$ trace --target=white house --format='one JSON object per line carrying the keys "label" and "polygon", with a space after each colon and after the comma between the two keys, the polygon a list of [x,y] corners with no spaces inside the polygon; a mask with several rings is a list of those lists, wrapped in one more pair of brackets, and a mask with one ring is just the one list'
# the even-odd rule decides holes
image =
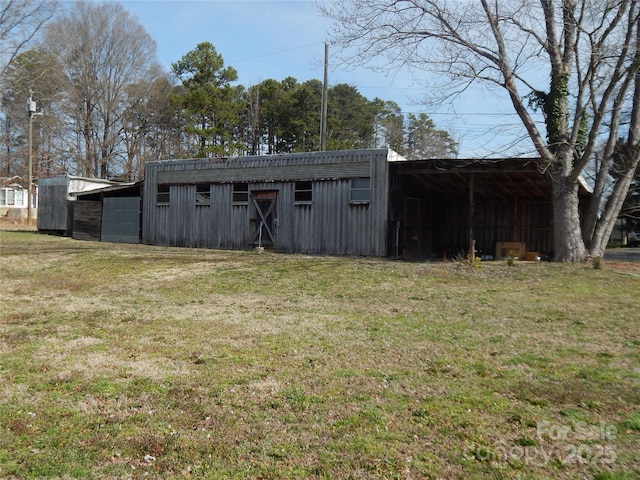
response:
{"label": "white house", "polygon": [[[0,219],[16,223],[25,223],[28,217],[28,195],[27,182],[20,177],[16,176],[12,177],[6,177],[0,178]],[[35,190],[32,200],[32,218],[37,218],[37,190]]]}

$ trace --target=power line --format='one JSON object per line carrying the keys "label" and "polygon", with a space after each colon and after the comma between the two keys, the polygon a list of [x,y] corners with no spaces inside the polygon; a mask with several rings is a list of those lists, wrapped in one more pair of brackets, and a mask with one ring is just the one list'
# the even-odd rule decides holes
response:
{"label": "power line", "polygon": [[230,61],[227,63],[231,64],[240,63],[244,62],[258,59],[266,57],[278,55],[311,47],[313,46],[324,45],[323,41],[310,44],[306,45],[278,51],[276,52],[266,53],[243,59]]}

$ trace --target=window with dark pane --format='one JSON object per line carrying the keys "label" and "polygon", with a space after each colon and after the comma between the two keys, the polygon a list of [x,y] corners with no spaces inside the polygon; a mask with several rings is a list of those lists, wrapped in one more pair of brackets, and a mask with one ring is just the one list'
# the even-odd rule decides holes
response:
{"label": "window with dark pane", "polygon": [[202,206],[209,206],[211,202],[211,189],[210,184],[196,184],[196,193],[195,204]]}
{"label": "window with dark pane", "polygon": [[249,188],[248,183],[235,183],[233,186],[233,196],[232,203],[235,205],[248,205],[249,197]]}
{"label": "window with dark pane", "polygon": [[311,204],[313,199],[313,190],[311,181],[299,181],[295,183],[294,198],[294,204]]}
{"label": "window with dark pane", "polygon": [[156,201],[158,205],[169,205],[170,201],[170,186],[163,184],[159,184],[157,188],[157,194]]}

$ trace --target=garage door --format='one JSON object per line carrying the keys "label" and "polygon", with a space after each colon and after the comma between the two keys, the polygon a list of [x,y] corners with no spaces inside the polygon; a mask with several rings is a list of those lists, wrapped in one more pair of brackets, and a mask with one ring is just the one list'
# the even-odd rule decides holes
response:
{"label": "garage door", "polygon": [[103,197],[103,205],[101,235],[101,241],[120,243],[140,243],[140,197]]}

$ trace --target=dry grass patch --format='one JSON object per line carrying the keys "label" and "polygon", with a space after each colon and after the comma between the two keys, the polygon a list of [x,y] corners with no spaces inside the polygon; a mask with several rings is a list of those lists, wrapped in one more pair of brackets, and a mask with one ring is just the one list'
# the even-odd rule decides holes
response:
{"label": "dry grass patch", "polygon": [[633,478],[640,475],[640,343],[637,295],[640,279],[627,274],[634,266],[605,263],[601,271],[586,265],[518,264],[514,267],[491,261],[478,270],[450,263],[405,263],[386,260],[168,248],[83,242],[22,232],[1,232],[2,316],[0,323],[0,478],[545,478]]}

